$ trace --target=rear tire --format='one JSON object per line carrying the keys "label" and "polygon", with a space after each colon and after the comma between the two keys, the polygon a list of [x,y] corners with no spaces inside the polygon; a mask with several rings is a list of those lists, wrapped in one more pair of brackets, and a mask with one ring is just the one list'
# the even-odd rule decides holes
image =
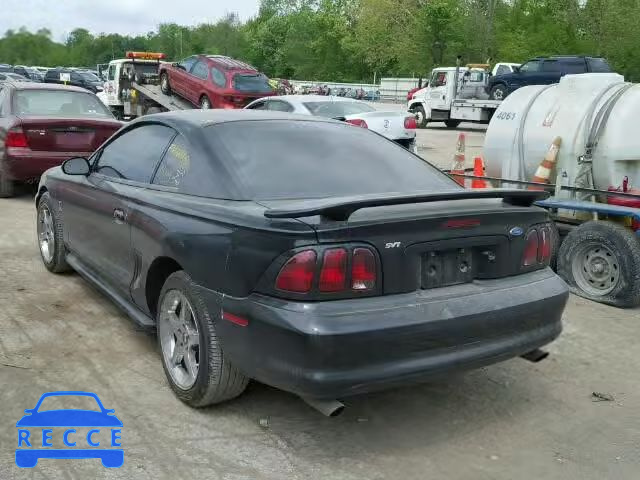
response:
{"label": "rear tire", "polygon": [[37,211],[37,237],[39,249],[44,266],[52,273],[63,273],[71,270],[66,261],[66,249],[64,244],[63,225],[59,215],[51,198],[49,192],[44,192],[40,198]]}
{"label": "rear tire", "polygon": [[490,92],[490,99],[493,100],[499,100],[501,101],[505,99],[509,94],[508,90],[506,86],[502,84],[498,84],[493,87],[492,88]]}
{"label": "rear tire", "polygon": [[568,284],[572,292],[587,299],[617,307],[628,308],[640,305],[640,241],[629,228],[607,221],[593,221],[584,224],[570,232],[562,243],[558,255],[558,273]]}
{"label": "rear tire", "polygon": [[[235,398],[245,390],[249,379],[234,367],[224,353],[216,332],[216,324],[219,320],[218,313],[213,318],[186,271],[178,271],[168,277],[161,291],[158,303],[156,319],[158,329],[158,340],[164,369],[169,383],[176,396],[186,404],[197,408],[219,403]],[[178,343],[178,336],[171,332],[170,323],[163,315],[170,315],[167,304],[175,306],[174,314],[178,313],[174,299],[186,299],[186,302],[179,300],[189,308],[192,313],[184,323],[188,328],[181,329],[198,338],[197,355],[189,353],[198,359],[197,373],[191,377],[191,381],[183,374],[189,372],[186,360],[172,364],[173,353]],[[194,352],[189,347],[185,352]]]}
{"label": "rear tire", "polygon": [[447,128],[456,128],[460,125],[461,121],[459,120],[447,120],[444,122]]}
{"label": "rear tire", "polygon": [[160,87],[163,94],[167,95],[171,95],[172,93],[168,75],[166,72],[163,72],[160,77]]}
{"label": "rear tire", "polygon": [[426,118],[426,113],[424,109],[421,105],[418,105],[411,110],[416,116],[416,120],[418,128],[426,128],[428,122]]}

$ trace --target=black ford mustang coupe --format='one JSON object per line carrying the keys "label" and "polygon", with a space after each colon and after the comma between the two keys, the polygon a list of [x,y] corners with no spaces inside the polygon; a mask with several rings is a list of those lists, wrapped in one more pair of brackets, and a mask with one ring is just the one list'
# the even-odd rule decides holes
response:
{"label": "black ford mustang coupe", "polygon": [[212,110],[147,115],[126,125],[88,159],[75,158],[44,173],[36,197],[38,241],[43,262],[52,273],[73,269],[94,284],[140,324],[156,328],[165,373],[176,396],[195,408],[237,397],[251,378],[299,395],[325,412],[335,413],[338,398],[481,366],[537,351],[558,336],[568,293],[566,285],[548,267],[554,236],[546,211],[532,205],[545,193],[516,190],[466,190],[419,157],[372,132],[336,121],[268,112]]}

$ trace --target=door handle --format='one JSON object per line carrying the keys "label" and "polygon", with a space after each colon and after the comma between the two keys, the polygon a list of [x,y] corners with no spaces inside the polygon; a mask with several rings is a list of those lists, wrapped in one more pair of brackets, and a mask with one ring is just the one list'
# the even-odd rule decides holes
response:
{"label": "door handle", "polygon": [[113,213],[113,217],[116,224],[124,224],[126,219],[126,213],[121,209],[114,209]]}

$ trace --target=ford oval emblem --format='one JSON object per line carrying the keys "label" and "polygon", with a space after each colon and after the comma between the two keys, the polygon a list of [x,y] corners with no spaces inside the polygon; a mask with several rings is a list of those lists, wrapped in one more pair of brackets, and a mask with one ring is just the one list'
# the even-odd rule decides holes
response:
{"label": "ford oval emblem", "polygon": [[509,232],[511,236],[517,237],[523,235],[524,231],[521,227],[513,227]]}

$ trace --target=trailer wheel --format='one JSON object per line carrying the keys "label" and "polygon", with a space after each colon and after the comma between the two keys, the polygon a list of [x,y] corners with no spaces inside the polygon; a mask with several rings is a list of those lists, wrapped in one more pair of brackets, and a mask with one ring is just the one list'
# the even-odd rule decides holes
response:
{"label": "trailer wheel", "polygon": [[171,92],[172,93],[168,75],[166,72],[163,72],[160,77],[160,85],[162,93],[166,95],[171,95]]}
{"label": "trailer wheel", "polygon": [[568,284],[573,293],[588,299],[618,307],[628,308],[640,305],[640,241],[629,228],[608,221],[593,221],[584,224],[570,232],[561,245],[558,256],[558,273]]}
{"label": "trailer wheel", "polygon": [[418,128],[426,128],[428,121],[427,123],[426,114],[424,108],[420,105],[413,107],[410,111],[416,115],[416,120]]}

